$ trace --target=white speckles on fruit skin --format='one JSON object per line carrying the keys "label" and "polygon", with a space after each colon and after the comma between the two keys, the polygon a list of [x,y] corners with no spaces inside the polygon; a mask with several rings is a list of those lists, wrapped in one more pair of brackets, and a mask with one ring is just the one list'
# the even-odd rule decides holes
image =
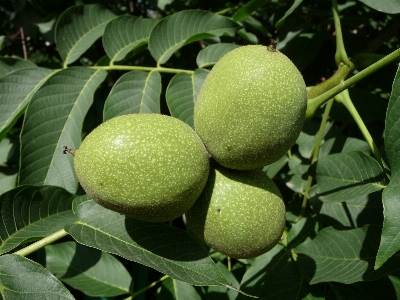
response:
{"label": "white speckles on fruit skin", "polygon": [[292,62],[284,55],[278,51],[268,51],[267,47],[251,45],[238,48],[225,55],[214,67],[207,77],[200,91],[194,112],[194,122],[195,128],[208,150],[217,162],[227,167],[235,169],[254,169],[272,163],[281,157],[295,142],[301,130],[305,116],[307,101],[306,87],[303,78]]}
{"label": "white speckles on fruit skin", "polygon": [[206,182],[209,169],[209,162],[208,155],[200,139],[190,127],[176,118],[157,114],[134,114],[116,117],[102,124],[87,136],[75,154],[75,168],[79,181],[87,193],[100,204],[106,207],[134,217],[141,220],[158,222],[171,220],[181,215],[191,207],[202,190]]}
{"label": "white speckles on fruit skin", "polygon": [[209,178],[202,194],[189,211],[185,214],[189,226],[196,236],[202,240],[210,247],[228,256],[236,258],[249,258],[258,256],[272,249],[280,239],[285,226],[285,209],[280,192],[273,182],[260,170],[241,171],[231,170],[219,166],[211,169]]}

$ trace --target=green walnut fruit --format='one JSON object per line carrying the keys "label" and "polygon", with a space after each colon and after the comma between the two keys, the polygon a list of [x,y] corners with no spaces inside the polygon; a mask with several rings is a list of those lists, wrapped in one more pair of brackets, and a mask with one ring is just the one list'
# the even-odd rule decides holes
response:
{"label": "green walnut fruit", "polygon": [[270,46],[252,45],[237,48],[229,52],[218,61],[206,78],[200,90],[194,111],[194,123],[195,129],[213,158],[220,164],[228,168],[244,170],[253,169],[267,165],[277,160],[290,149],[298,137],[304,122],[307,104],[306,86],[302,76],[294,64],[283,54]]}
{"label": "green walnut fruit", "polygon": [[155,222],[161,222],[171,220],[185,213],[193,204],[200,194],[206,183],[209,171],[209,156],[202,142],[193,129],[178,119],[168,116],[157,114],[130,114],[116,117],[102,124],[91,132],[84,140],[79,149],[74,152],[74,165],[77,176],[83,188],[91,198],[104,207],[141,220]]}
{"label": "green walnut fruit", "polygon": [[205,188],[197,201],[186,214],[187,223],[193,234],[207,245],[221,253],[234,258],[250,258],[258,256],[272,249],[279,241],[285,227],[285,207],[280,192],[273,182],[261,169],[253,170],[233,170],[218,166],[217,168],[212,168]]}

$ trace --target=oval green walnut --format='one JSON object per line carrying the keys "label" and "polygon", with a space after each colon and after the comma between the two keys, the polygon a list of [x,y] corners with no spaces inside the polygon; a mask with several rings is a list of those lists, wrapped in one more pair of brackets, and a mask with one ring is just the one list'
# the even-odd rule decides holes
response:
{"label": "oval green walnut", "polygon": [[251,45],[237,48],[229,52],[218,61],[206,78],[201,88],[194,110],[194,122],[195,130],[203,141],[207,149],[218,163],[228,168],[244,170],[256,169],[276,161],[290,149],[299,135],[304,122],[307,104],[307,97],[306,86],[302,76],[294,64],[285,55],[271,47],[267,47],[259,45]]}
{"label": "oval green walnut", "polygon": [[74,164],[77,176],[83,188],[91,198],[104,207],[141,220],[155,222],[168,221],[180,216],[190,208],[200,194],[206,183],[209,171],[209,161],[208,154],[202,142],[193,129],[178,119],[168,116],[156,114],[132,114],[115,117],[102,124],[91,132],[84,140],[79,149],[75,151]]}
{"label": "oval green walnut", "polygon": [[185,213],[188,225],[195,235],[207,245],[221,253],[234,258],[250,258],[258,256],[272,249],[279,241],[285,227],[285,207],[279,190],[270,178],[260,169],[243,171],[229,169],[220,166],[212,168],[206,186],[199,198],[189,211]]}

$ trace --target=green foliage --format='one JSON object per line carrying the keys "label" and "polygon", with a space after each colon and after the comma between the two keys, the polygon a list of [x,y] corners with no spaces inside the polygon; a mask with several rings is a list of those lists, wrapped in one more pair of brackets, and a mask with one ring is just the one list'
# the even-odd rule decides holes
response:
{"label": "green foliage", "polygon": [[[335,1],[225,1],[107,1],[103,0],[70,2],[53,0],[33,1],[18,0],[0,3],[0,294],[2,299],[85,299],[90,296],[114,299],[247,299],[251,296],[268,299],[400,299],[399,222],[400,206],[400,69],[396,70],[400,55],[399,45],[400,5],[398,1],[385,0]],[[211,68],[224,54],[240,45],[255,44],[269,45],[271,37],[277,41],[277,49],[289,57],[301,72],[309,91],[306,123],[290,152],[262,170],[278,185],[286,206],[286,228],[281,240],[272,250],[253,259],[232,259],[207,247],[191,235],[184,217],[166,223],[150,223],[133,219],[99,206],[87,196],[79,185],[73,167],[73,155],[63,155],[63,145],[77,150],[83,138],[99,124],[116,116],[131,113],[160,113],[173,116],[193,126],[193,112],[201,86]]]}

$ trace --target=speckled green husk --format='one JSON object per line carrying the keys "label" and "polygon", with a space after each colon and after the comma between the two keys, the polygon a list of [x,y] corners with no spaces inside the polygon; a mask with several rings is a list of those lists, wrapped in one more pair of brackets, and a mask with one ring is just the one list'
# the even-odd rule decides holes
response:
{"label": "speckled green husk", "polygon": [[181,215],[191,207],[203,189],[207,180],[209,169],[209,160],[207,152],[200,139],[192,128],[176,118],[157,114],[132,114],[116,117],[102,124],[90,133],[84,140],[79,149],[75,151],[74,163],[77,176],[84,190],[99,204],[110,209],[144,221],[161,222],[171,220]]}
{"label": "speckled green husk", "polygon": [[192,207],[185,215],[189,227],[197,237],[210,247],[228,256],[235,258],[250,258],[258,256],[272,249],[279,241],[285,227],[285,207],[280,192],[271,179],[260,169],[247,171],[243,171],[228,169],[219,166],[217,169],[211,168],[208,181],[200,197]]}
{"label": "speckled green husk", "polygon": [[207,77],[201,88],[194,110],[194,121],[195,129],[214,159],[220,164],[229,168],[245,170],[253,169],[267,165],[277,160],[290,149],[298,137],[305,119],[307,100],[306,87],[302,76],[294,64],[284,55],[278,51],[258,45],[240,47],[229,52],[218,61]]}

